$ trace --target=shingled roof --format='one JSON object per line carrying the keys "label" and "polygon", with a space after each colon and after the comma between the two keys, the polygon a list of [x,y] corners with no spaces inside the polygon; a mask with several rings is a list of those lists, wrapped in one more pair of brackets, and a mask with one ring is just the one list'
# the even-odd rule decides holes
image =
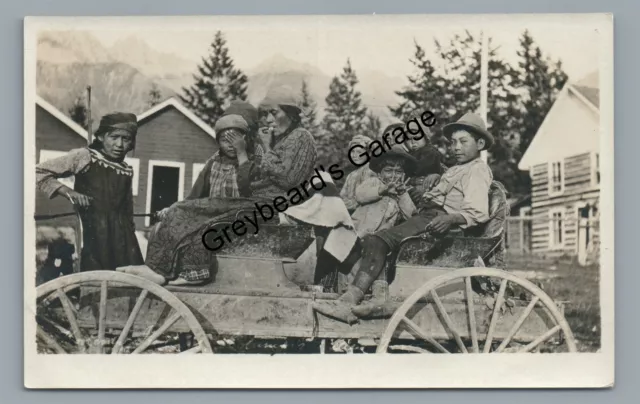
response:
{"label": "shingled roof", "polygon": [[597,71],[590,74],[578,82],[572,85],[576,90],[598,109],[599,109],[599,80],[598,73]]}

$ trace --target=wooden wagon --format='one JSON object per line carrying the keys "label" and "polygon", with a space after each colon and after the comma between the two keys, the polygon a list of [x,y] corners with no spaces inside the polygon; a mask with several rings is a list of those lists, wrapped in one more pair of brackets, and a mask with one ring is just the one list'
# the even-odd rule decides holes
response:
{"label": "wooden wagon", "polygon": [[[111,271],[81,272],[55,279],[37,287],[37,339],[40,352],[59,353],[139,353],[158,352],[211,353],[216,351],[214,342],[230,337],[251,336],[259,339],[280,338],[321,341],[338,339],[360,341],[374,347],[376,353],[460,353],[576,351],[574,338],[559,306],[543,291],[533,283],[502,268],[503,232],[475,237],[450,237],[437,240],[424,236],[408,237],[394,255],[390,269],[395,272],[386,304],[391,317],[365,318],[354,324],[347,324],[313,311],[313,302],[322,299],[336,299],[339,294],[313,291],[301,275],[311,264],[297,261],[313,242],[312,228],[304,226],[263,225],[259,234],[246,236],[226,248],[223,255],[216,256],[215,279],[210,285],[199,287],[163,287],[137,276]],[[175,347],[167,349],[167,341],[177,341]],[[485,263],[498,268],[484,267]]]}

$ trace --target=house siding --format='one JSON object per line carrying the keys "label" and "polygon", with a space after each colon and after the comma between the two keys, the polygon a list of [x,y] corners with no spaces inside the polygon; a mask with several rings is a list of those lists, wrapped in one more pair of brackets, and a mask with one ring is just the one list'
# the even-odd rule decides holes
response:
{"label": "house siding", "polygon": [[[147,200],[147,194],[149,174],[149,160],[159,160],[185,164],[183,195],[188,195],[191,189],[194,177],[200,173],[193,172],[193,163],[204,163],[218,148],[215,140],[192,121],[173,106],[169,106],[140,122],[136,143],[136,149],[131,153],[130,157],[139,159],[139,187],[137,196],[134,196],[134,213],[148,213]],[[141,229],[145,228],[145,218],[135,218],[136,228]]]}
{"label": "house siding", "polygon": [[[47,150],[65,152],[78,148],[85,147],[88,141],[40,106],[36,104],[36,147],[35,151],[36,155],[36,163],[40,163],[41,150]],[[37,190],[36,194],[35,215],[51,215],[70,212],[73,212],[73,207],[66,198],[59,196],[49,199],[46,195]],[[75,217],[56,218],[55,220],[38,221],[37,225],[74,226],[78,223]]]}
{"label": "house siding", "polygon": [[[598,204],[599,190],[592,182],[592,169],[595,159],[593,153],[582,153],[563,159],[563,173],[564,189],[562,193],[555,195],[549,195],[549,163],[539,164],[533,167],[531,171],[532,183],[532,216],[539,219],[532,222],[532,249],[534,253],[542,253],[548,256],[576,255],[578,248],[577,244],[578,232],[578,208],[586,203],[592,205]],[[551,248],[550,241],[551,236],[549,216],[551,211],[560,210],[563,214],[563,246]],[[599,236],[597,226],[592,231],[593,241],[597,242]]]}

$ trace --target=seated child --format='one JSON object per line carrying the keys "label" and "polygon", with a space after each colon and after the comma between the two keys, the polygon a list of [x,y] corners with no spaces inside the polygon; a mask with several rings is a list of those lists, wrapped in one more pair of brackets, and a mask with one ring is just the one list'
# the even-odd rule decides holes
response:
{"label": "seated child", "polygon": [[352,216],[357,233],[360,238],[384,229],[392,228],[400,221],[408,220],[415,212],[416,208],[409,195],[406,191],[405,176],[410,175],[415,171],[416,163],[414,159],[400,147],[397,145],[379,157],[372,159],[369,166],[374,175],[368,178],[356,187],[355,194],[357,206]]}
{"label": "seated child", "polygon": [[438,181],[444,171],[444,167],[442,163],[442,156],[436,147],[433,146],[430,141],[431,131],[426,125],[423,129],[425,135],[420,138],[409,136],[406,143],[409,154],[418,161],[416,173],[411,179],[408,185],[418,191],[422,194],[430,190]]}
{"label": "seated child", "polygon": [[[216,121],[215,128],[216,139],[220,148],[208,161],[195,184],[190,198],[176,203],[162,213],[160,222],[150,234],[145,265],[125,266],[117,268],[118,271],[140,276],[159,284],[182,285],[198,285],[211,281],[210,258],[211,252],[204,248],[202,238],[203,230],[209,222],[224,221],[235,216],[237,210],[253,206],[250,183],[252,168],[257,152],[260,148],[256,134],[251,130],[253,123],[250,118],[251,114],[245,113],[235,104],[232,113],[227,112]],[[174,253],[178,250],[182,251],[174,260]],[[246,103],[245,109],[255,108]]]}
{"label": "seated child", "polygon": [[[419,200],[418,213],[399,225],[364,237],[362,248],[362,261],[353,281],[344,294],[334,301],[328,300],[314,303],[314,309],[326,315],[350,323],[358,320],[355,316],[367,316],[376,308],[383,307],[388,287],[386,279],[380,279],[389,253],[397,250],[403,239],[426,232],[439,236],[445,235],[452,228],[469,228],[485,222],[489,219],[489,207],[488,194],[492,179],[492,173],[487,164],[480,159],[481,151],[490,148],[494,142],[493,136],[488,132],[482,119],[475,114],[467,113],[457,122],[446,125],[443,129],[445,135],[451,138],[457,165],[447,170],[433,189],[421,195],[414,192],[411,198]],[[360,305],[365,293],[374,284],[374,297],[369,303]]]}
{"label": "seated child", "polygon": [[[352,214],[358,206],[358,202],[356,200],[356,188],[366,180],[376,175],[370,170],[368,162],[367,163],[348,174],[344,184],[340,192],[340,196],[345,204],[349,213]],[[366,156],[362,154],[363,149],[368,150],[373,139],[363,135],[355,135],[349,143],[348,148],[351,152],[350,160],[355,164],[361,164],[366,160]],[[352,148],[357,145],[362,147],[352,149]]]}

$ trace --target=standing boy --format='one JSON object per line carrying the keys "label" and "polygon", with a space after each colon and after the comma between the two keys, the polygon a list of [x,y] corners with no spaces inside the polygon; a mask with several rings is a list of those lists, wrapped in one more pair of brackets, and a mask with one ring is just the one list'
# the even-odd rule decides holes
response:
{"label": "standing boy", "polygon": [[[390,229],[380,231],[363,238],[362,261],[354,280],[343,295],[336,300],[318,302],[313,305],[315,309],[324,314],[349,323],[356,321],[356,316],[369,311],[368,307],[357,306],[363,299],[365,293],[371,286],[375,280],[386,281],[379,279],[389,254],[397,249],[404,238],[427,232],[440,236],[455,228],[465,229],[486,222],[489,218],[488,194],[492,178],[491,170],[485,162],[480,159],[481,151],[490,148],[494,142],[493,136],[488,132],[482,119],[477,114],[467,113],[457,122],[446,125],[443,129],[446,136],[450,137],[457,164],[449,169],[441,178],[437,186],[422,195],[413,192],[412,198],[418,201],[419,213],[403,223]],[[370,302],[375,305],[381,302]]]}

